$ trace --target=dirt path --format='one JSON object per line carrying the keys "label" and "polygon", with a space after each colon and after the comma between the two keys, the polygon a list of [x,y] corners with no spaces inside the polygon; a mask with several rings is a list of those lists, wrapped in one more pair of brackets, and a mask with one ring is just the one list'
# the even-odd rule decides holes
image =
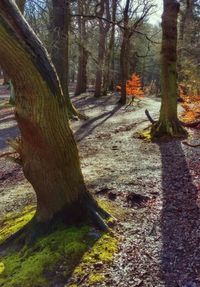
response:
{"label": "dirt path", "polygon": [[[159,100],[153,99],[146,99],[142,101],[135,107],[119,109],[115,104],[117,100],[110,97],[97,100],[86,96],[74,99],[75,105],[90,118],[86,121],[78,121],[71,124],[79,147],[83,172],[89,189],[100,196],[115,198],[116,205],[127,207],[127,219],[120,224],[118,231],[123,240],[120,246],[120,253],[116,256],[113,266],[107,272],[107,282],[99,284],[103,286],[134,287],[138,286],[175,287],[200,287],[200,257],[199,182],[199,163],[200,150],[183,146],[179,140],[160,144],[144,142],[136,137],[136,132],[149,124],[144,113],[145,108],[148,108],[154,118],[157,118],[160,104]],[[1,196],[0,209],[0,215],[12,209],[17,209],[35,200],[30,186],[24,179],[20,169],[11,163],[5,163],[4,159],[0,159],[0,192]],[[1,152],[7,150],[3,139],[18,133],[10,111],[0,111],[0,134]],[[199,133],[190,131],[194,141],[199,138]],[[136,192],[139,196],[133,197]]]}

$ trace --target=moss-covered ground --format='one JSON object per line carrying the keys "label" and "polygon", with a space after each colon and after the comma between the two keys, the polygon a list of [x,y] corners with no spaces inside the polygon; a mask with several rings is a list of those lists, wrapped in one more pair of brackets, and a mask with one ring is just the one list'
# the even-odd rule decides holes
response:
{"label": "moss-covered ground", "polygon": [[[77,286],[78,282],[87,274],[86,278],[88,286],[93,286],[97,282],[104,280],[104,276],[102,268],[106,263],[110,262],[117,251],[118,240],[112,235],[103,234],[87,225],[82,225],[75,227],[67,227],[61,224],[57,230],[48,235],[40,237],[30,246],[25,245],[17,249],[13,242],[11,247],[1,255],[0,264],[0,286],[5,287],[16,287],[20,286],[27,287],[36,287],[55,286],[52,284],[59,282],[64,284],[72,277],[73,279],[69,286]],[[9,236],[13,234],[29,222],[34,215],[34,207],[29,207],[20,213],[10,213],[1,221],[0,240],[2,244]],[[98,271],[94,268],[95,264],[99,265]]]}

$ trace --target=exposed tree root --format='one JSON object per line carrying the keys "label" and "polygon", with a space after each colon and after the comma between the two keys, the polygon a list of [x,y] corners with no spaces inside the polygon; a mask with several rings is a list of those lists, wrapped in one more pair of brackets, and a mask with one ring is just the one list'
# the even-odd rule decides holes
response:
{"label": "exposed tree root", "polygon": [[[198,121],[190,123],[186,123],[182,121],[179,121],[180,123],[183,127],[194,128],[198,126],[199,124],[200,126],[200,121]],[[145,113],[149,121],[153,124],[157,123],[156,122],[151,116],[148,110],[146,108]]]}
{"label": "exposed tree root", "polygon": [[106,220],[110,218],[112,218],[115,222],[116,220],[116,219],[103,209],[102,209],[89,193],[87,193],[86,196],[86,205],[89,212],[89,218],[93,221],[95,225],[101,229],[101,230],[106,232],[110,232],[110,230],[107,224]]}
{"label": "exposed tree root", "polygon": [[167,120],[162,120],[164,121],[159,121],[152,125],[151,132],[152,139],[165,138],[183,138],[187,137],[188,133],[187,132],[182,126],[178,120],[173,121]]}
{"label": "exposed tree root", "polygon": [[61,225],[71,226],[72,225],[76,225],[85,222],[92,222],[96,227],[105,232],[112,233],[106,221],[111,218],[116,223],[116,219],[109,214],[109,213],[102,209],[92,197],[91,195],[86,193],[86,195],[80,207],[77,205],[72,206],[72,210],[67,209],[62,211],[57,214],[50,220],[46,222],[38,222],[37,216],[37,212],[30,222],[23,227],[15,233],[10,236],[0,245],[0,254],[4,254],[8,248],[13,248],[14,246],[17,248],[21,248],[25,245],[30,245],[34,244],[37,239],[43,236],[50,234],[60,228]]}
{"label": "exposed tree root", "polygon": [[71,120],[76,119],[76,120],[78,119],[83,120],[87,120],[88,118],[87,116],[81,113],[72,105],[71,106],[71,107],[67,109],[69,119],[73,119]]}

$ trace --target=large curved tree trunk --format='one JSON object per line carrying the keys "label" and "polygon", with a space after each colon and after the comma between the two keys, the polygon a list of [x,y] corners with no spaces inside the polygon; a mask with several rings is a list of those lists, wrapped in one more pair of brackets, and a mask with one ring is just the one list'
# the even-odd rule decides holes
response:
{"label": "large curved tree trunk", "polygon": [[[16,6],[12,0],[0,0],[0,64],[11,77],[16,91],[16,109],[15,114],[21,133],[21,140],[17,140],[12,143],[20,157],[18,161],[20,160],[26,178],[30,181],[37,195],[37,208],[36,217],[37,221],[44,222],[48,221],[54,218],[58,215],[64,215],[67,221],[72,221],[78,218],[83,218],[88,212],[100,211],[96,203],[86,189],[83,177],[81,171],[77,147],[68,123],[68,119],[66,109],[66,103],[55,71],[41,43],[29,27],[22,16],[18,11]],[[98,213],[95,212],[97,218],[99,219]]]}
{"label": "large curved tree trunk", "polygon": [[179,122],[177,114],[177,97],[178,93],[177,78],[177,20],[179,9],[180,4],[175,0],[164,0],[164,10],[162,18],[162,29],[163,33],[162,38],[161,65],[161,86],[162,100],[159,121],[153,126],[152,131],[152,136],[155,137],[164,137],[162,136],[178,137],[182,136],[186,134],[185,130],[182,127]]}

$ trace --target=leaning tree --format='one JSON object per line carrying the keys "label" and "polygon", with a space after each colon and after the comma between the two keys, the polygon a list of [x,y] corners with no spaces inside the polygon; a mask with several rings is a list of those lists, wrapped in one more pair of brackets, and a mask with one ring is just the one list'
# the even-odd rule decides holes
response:
{"label": "leaning tree", "polygon": [[177,97],[178,93],[177,76],[177,21],[180,5],[176,0],[164,0],[164,11],[162,17],[162,38],[161,61],[161,89],[162,99],[160,113],[159,121],[153,125],[152,130],[152,137],[161,137],[165,136],[176,137],[181,137],[187,134],[181,125],[178,119],[177,110]]}
{"label": "leaning tree", "polygon": [[21,134],[21,139],[11,141],[11,144],[19,155],[18,162],[22,165],[23,171],[25,176],[32,185],[37,195],[37,207],[36,214],[34,218],[35,222],[45,223],[55,219],[64,219],[71,222],[89,216],[99,222],[102,227],[106,228],[102,217],[107,216],[106,212],[100,209],[96,202],[87,190],[80,167],[78,152],[75,141],[68,123],[66,104],[60,84],[55,70],[50,61],[46,51],[17,8],[16,3],[12,0],[0,0],[0,63],[3,69],[8,73],[12,80],[16,93],[16,102],[15,115]]}

